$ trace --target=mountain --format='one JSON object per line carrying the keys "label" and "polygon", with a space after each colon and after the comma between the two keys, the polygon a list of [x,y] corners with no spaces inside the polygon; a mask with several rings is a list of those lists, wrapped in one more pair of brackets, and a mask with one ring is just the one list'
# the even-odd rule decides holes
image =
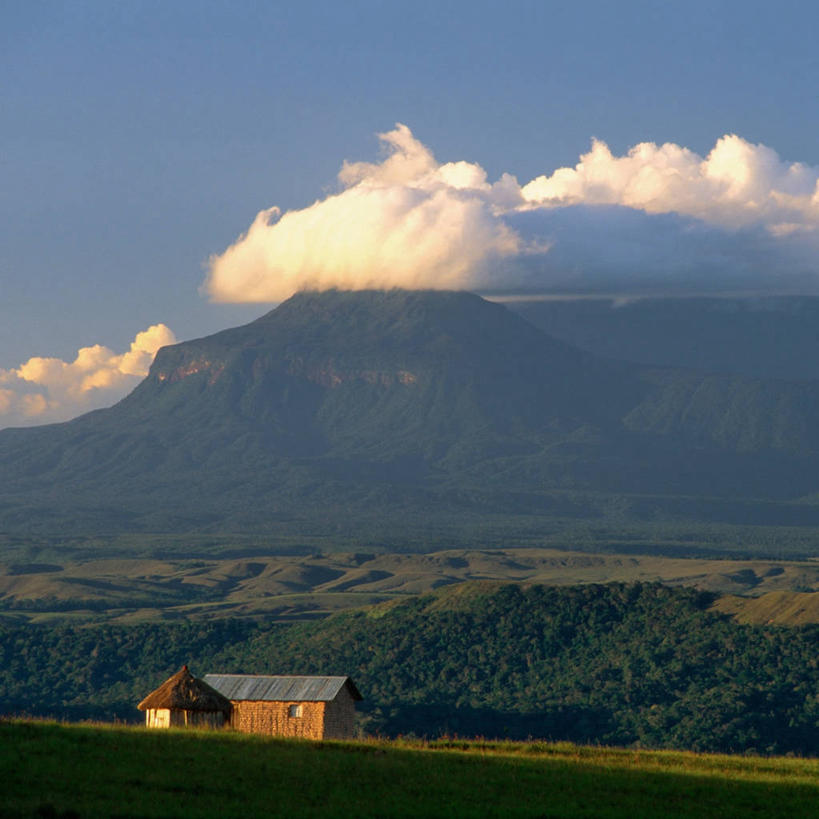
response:
{"label": "mountain", "polygon": [[752,297],[639,298],[632,300],[595,299],[528,301],[509,304],[510,308],[546,332],[569,343],[594,353],[650,366],[680,367],[709,372],[764,378],[802,380],[819,379],[819,296],[762,296]]}
{"label": "mountain", "polygon": [[672,517],[749,522],[819,523],[819,508],[790,502],[819,491],[819,385],[658,369],[603,358],[555,339],[506,308],[467,293],[392,291],[300,293],[251,324],[160,350],[147,378],[119,404],[60,425],[0,431],[0,533],[217,532],[360,533],[374,522],[397,538],[445,537],[465,523],[523,516],[593,518],[616,512],[632,518]]}

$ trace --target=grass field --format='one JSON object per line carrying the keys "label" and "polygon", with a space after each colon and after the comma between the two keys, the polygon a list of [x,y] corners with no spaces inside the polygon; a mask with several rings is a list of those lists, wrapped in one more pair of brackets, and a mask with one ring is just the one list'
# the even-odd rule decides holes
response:
{"label": "grass field", "polygon": [[579,747],[566,744],[439,741],[431,744],[374,741],[315,743],[222,733],[206,733],[14,721],[0,722],[0,817],[244,817],[261,816],[338,817],[610,817],[816,817],[819,803],[819,760],[704,755]]}

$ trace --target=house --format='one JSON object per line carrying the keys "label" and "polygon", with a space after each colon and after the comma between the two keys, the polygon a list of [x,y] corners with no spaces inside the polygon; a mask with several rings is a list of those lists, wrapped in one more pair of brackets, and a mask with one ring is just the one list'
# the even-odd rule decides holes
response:
{"label": "house", "polygon": [[241,732],[315,739],[343,739],[352,737],[356,702],[363,699],[351,678],[344,676],[279,676],[206,674],[203,681],[231,702],[232,708],[230,723],[232,728]]}
{"label": "house", "polygon": [[229,724],[232,707],[229,700],[206,683],[194,677],[186,665],[138,704],[138,709],[146,713],[146,726],[158,728],[179,727],[214,728],[222,728]]}

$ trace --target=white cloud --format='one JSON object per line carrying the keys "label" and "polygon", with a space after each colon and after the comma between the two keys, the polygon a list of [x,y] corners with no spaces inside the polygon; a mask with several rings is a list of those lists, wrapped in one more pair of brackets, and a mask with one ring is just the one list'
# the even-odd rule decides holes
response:
{"label": "white cloud", "polygon": [[392,152],[381,164],[345,163],[338,177],[346,189],[305,209],[281,214],[276,207],[260,212],[246,234],[212,262],[205,288],[213,300],[230,302],[281,301],[299,289],[361,288],[460,288],[479,277],[493,259],[517,254],[521,249],[518,237],[495,214],[494,200],[508,201],[508,179],[496,187],[488,184],[482,167],[463,162],[439,166],[429,151],[401,124],[393,131],[379,136]]}
{"label": "white cloud", "polygon": [[[652,284],[680,289],[707,281],[715,288],[819,289],[819,169],[781,160],[775,151],[733,135],[723,136],[705,158],[677,144],[640,143],[623,156],[615,156],[604,142],[596,140],[574,168],[559,168],[522,186],[508,173],[492,184],[481,166],[464,160],[443,164],[402,124],[380,136],[388,155],[379,163],[345,162],[339,174],[341,190],[301,210],[282,213],[275,207],[259,212],[246,234],[223,253],[212,258],[204,289],[214,302],[278,302],[301,289],[420,288],[459,288],[500,291],[524,287],[545,290],[565,287],[619,289]],[[620,236],[618,208],[639,215]]]}
{"label": "white cloud", "polygon": [[760,225],[775,235],[802,229],[812,231],[819,227],[819,170],[799,163],[784,163],[774,150],[763,145],[754,145],[735,135],[720,138],[706,158],[675,144],[640,143],[622,157],[615,157],[605,143],[597,140],[574,168],[560,168],[548,176],[540,176],[523,187],[522,194],[532,207],[552,207],[557,205],[594,204],[620,205],[652,213],[679,213],[730,229]]}
{"label": "white cloud", "polygon": [[163,324],[156,324],[137,334],[127,352],[119,354],[102,345],[81,348],[73,361],[67,362],[57,358],[33,357],[18,367],[7,370],[0,369],[0,427],[39,424],[66,420],[84,412],[112,404],[132,389],[147,373],[159,347],[177,342],[173,332]]}

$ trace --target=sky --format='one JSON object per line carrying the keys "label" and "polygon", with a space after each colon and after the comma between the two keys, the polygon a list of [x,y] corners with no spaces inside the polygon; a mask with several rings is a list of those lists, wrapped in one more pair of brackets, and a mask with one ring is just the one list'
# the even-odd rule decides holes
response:
{"label": "sky", "polygon": [[140,2],[0,3],[0,427],[59,421],[117,400],[143,378],[158,347],[250,321],[301,287],[463,287],[494,295],[552,293],[819,292],[819,104],[818,7],[808,2],[458,2]]}

